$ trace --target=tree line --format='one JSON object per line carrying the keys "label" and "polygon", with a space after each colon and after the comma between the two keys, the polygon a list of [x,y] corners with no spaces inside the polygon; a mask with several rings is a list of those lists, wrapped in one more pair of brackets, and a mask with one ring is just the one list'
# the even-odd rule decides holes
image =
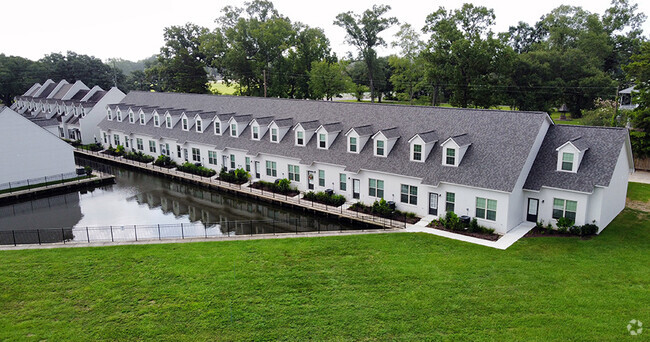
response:
{"label": "tree line", "polygon": [[[646,18],[630,0],[614,0],[603,14],[592,13],[580,7],[563,5],[544,15],[534,25],[522,22],[505,32],[494,32],[495,15],[492,9],[467,3],[456,9],[439,8],[428,15],[424,26],[419,30],[388,15],[391,6],[376,5],[362,13],[344,12],[333,18],[333,23],[346,31],[346,42],[356,49],[356,55],[338,56],[331,51],[329,40],[322,30],[291,20],[277,11],[271,1],[253,0],[240,7],[230,6],[223,8],[213,29],[189,23],[164,29],[165,42],[156,58],[147,61],[145,70],[133,70],[128,75],[96,58],[70,52],[66,55],[51,54],[35,62],[23,58],[0,55],[0,99],[6,103],[36,82],[47,78],[76,80],[106,88],[116,84],[122,91],[143,90],[200,93],[210,92],[208,82],[217,74],[228,84],[237,84],[239,95],[310,99],[331,99],[339,94],[349,92],[360,98],[369,91],[373,102],[388,98],[412,103],[437,105],[444,102],[460,107],[491,108],[503,104],[515,109],[548,111],[564,103],[577,118],[584,110],[593,108],[596,98],[613,99],[618,89],[628,86],[634,81],[625,67],[632,62],[632,57],[641,53],[645,39],[641,26]],[[380,35],[383,31],[399,24],[399,29],[392,44],[400,52],[390,56],[377,56],[377,47],[389,45]]]}

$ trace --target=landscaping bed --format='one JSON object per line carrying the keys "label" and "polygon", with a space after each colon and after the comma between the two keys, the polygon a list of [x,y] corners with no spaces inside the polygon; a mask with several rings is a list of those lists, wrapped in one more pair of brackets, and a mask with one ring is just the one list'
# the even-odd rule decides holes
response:
{"label": "landscaping bed", "polygon": [[469,228],[464,228],[457,230],[449,229],[442,225],[439,220],[435,220],[427,225],[427,227],[446,231],[463,235],[487,240],[492,241],[497,241],[502,236],[494,233],[481,232],[477,231],[470,231]]}
{"label": "landscaping bed", "polygon": [[177,166],[177,170],[183,172],[192,174],[204,177],[211,177],[215,175],[217,171],[205,167],[196,165],[188,162],[185,162],[185,163],[179,166]]}
{"label": "landscaping bed", "polygon": [[123,158],[130,160],[132,160],[144,163],[149,163],[153,162],[155,158],[153,156],[147,155],[142,152],[130,152],[123,155]]}
{"label": "landscaping bed", "polygon": [[453,212],[447,212],[445,216],[433,221],[426,226],[428,227],[443,230],[450,232],[483,239],[491,241],[496,241],[502,236],[494,233],[494,229],[489,228],[479,225],[476,218],[472,219],[469,223],[465,223]]}
{"label": "landscaping bed", "polygon": [[372,206],[367,206],[361,202],[357,202],[351,205],[348,210],[376,216],[392,220],[401,222],[405,222],[408,224],[413,224],[419,222],[420,218],[413,213],[407,212],[402,212],[398,210],[394,210],[390,209],[387,203],[383,198],[379,201],[375,201]]}
{"label": "landscaping bed", "polygon": [[309,191],[303,195],[303,200],[307,200],[331,206],[338,207],[344,204],[347,201],[343,195],[331,194],[322,191],[318,192]]}
{"label": "landscaping bed", "polygon": [[262,181],[261,180],[251,184],[252,189],[253,188],[276,193],[290,197],[294,197],[300,193],[295,187],[290,186],[290,181],[287,179],[282,179],[274,183],[270,182]]}
{"label": "landscaping bed", "polygon": [[154,165],[157,166],[169,169],[174,168],[178,166],[176,162],[174,162],[169,156],[163,155],[161,155],[154,161]]}
{"label": "landscaping bed", "polygon": [[250,174],[242,168],[240,168],[233,170],[227,171],[225,167],[219,172],[219,180],[226,182],[240,185],[246,183],[250,178]]}

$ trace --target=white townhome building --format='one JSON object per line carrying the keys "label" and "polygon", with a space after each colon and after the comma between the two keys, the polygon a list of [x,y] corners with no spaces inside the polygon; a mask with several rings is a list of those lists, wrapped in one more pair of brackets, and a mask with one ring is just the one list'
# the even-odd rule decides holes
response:
{"label": "white townhome building", "polygon": [[81,80],[71,84],[64,79],[57,83],[49,79],[42,84],[36,83],[24,94],[15,98],[11,108],[52,133],[62,138],[73,140],[80,140],[84,144],[92,143],[99,139],[100,134],[97,125],[105,117],[107,105],[117,103],[123,99],[126,94],[114,87],[107,91],[97,86],[89,89]]}
{"label": "white townhome building", "polygon": [[72,178],[76,177],[75,169],[74,148],[29,120],[7,107],[0,106],[0,143],[2,147],[0,154],[0,190],[18,186],[27,185],[27,180],[32,180],[31,184],[35,184],[33,180],[38,178],[37,182],[42,183],[48,181]]}
{"label": "white townhome building", "polygon": [[396,202],[397,209],[423,215],[443,216],[449,211],[477,218],[480,224],[492,228],[502,234],[526,221],[553,223],[560,217],[569,217],[579,225],[594,222],[602,229],[624,208],[628,177],[633,168],[630,144],[627,129],[555,125],[546,113],[349,103],[168,93],[130,92],[120,104],[108,106],[106,118],[100,124],[103,145],[120,145],[155,156],[166,154],[177,162],[199,162],[210,168],[246,168],[254,179],[270,181],[286,177],[302,191],[332,189],[350,200],[370,204],[380,198]]}

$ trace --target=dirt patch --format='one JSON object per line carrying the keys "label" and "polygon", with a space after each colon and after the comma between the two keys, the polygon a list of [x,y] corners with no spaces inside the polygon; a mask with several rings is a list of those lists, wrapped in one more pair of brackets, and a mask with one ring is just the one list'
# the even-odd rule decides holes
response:
{"label": "dirt patch", "polygon": [[646,212],[650,212],[650,202],[637,201],[633,201],[629,199],[626,199],[626,207],[636,210],[638,210]]}
{"label": "dirt patch", "polygon": [[556,230],[548,230],[544,228],[535,227],[528,232],[523,238],[542,237],[569,237],[580,238],[584,240],[589,240],[595,235],[580,236],[568,233],[563,233]]}

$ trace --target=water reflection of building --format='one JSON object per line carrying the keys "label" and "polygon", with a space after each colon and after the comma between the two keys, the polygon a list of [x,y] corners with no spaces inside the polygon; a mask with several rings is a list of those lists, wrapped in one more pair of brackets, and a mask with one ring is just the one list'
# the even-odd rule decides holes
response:
{"label": "water reflection of building", "polygon": [[48,197],[1,207],[0,208],[0,230],[17,230],[32,229],[35,227],[50,227],[54,228],[69,227],[75,226],[82,219],[82,212],[79,204],[80,200],[80,196],[78,192]]}

